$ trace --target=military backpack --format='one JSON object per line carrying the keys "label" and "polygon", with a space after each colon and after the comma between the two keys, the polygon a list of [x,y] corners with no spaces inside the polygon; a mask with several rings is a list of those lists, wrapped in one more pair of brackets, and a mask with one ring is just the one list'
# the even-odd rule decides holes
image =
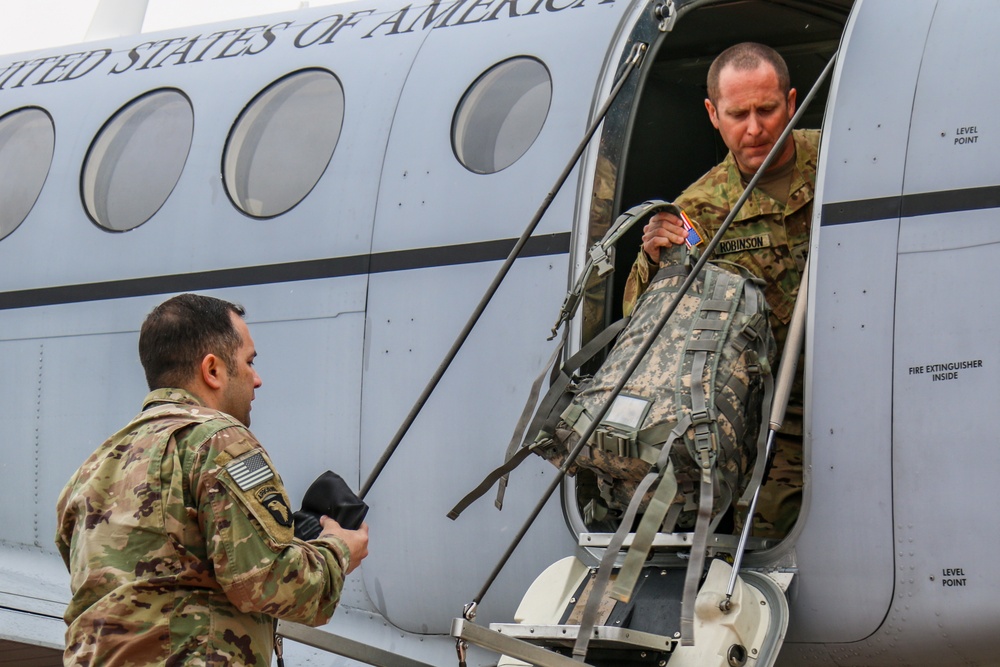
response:
{"label": "military backpack", "polygon": [[[682,616],[690,616],[695,587],[702,569],[708,536],[736,500],[747,502],[763,476],[767,424],[763,417],[769,411],[773,386],[771,365],[777,353],[761,281],[736,264],[704,262],[698,274],[692,276],[697,250],[680,245],[663,252],[660,269],[638,301],[631,316],[613,325],[563,364],[526,429],[522,448],[508,448],[508,460],[452,510],[451,518],[533,452],[561,467],[574,450],[580,449],[567,467],[568,474],[589,473],[595,482],[590,498],[581,498],[581,483],[576,487],[588,524],[619,525],[608,552],[617,551],[637,520],[633,542],[612,588],[612,597],[627,602],[657,532],[694,531]],[[613,347],[592,377],[579,377],[575,371],[617,334]],[[668,206],[661,202],[649,202],[622,215],[637,218]],[[579,447],[580,438],[590,432],[587,445]],[[663,315],[672,307],[673,311],[664,323]]]}
{"label": "military backpack", "polygon": [[[745,490],[765,435],[761,415],[770,381],[775,345],[768,321],[768,308],[758,281],[736,265],[706,263],[657,337],[602,418],[585,447],[570,468],[571,473],[585,468],[593,473],[599,495],[589,502],[588,518],[599,522],[609,511],[612,517],[620,516],[632,500],[640,482],[657,463],[665,446],[669,451],[678,488],[663,530],[692,528],[702,470],[708,467],[713,471],[713,514],[717,519]],[[580,380],[567,407],[537,433],[532,449],[559,466],[608,401],[620,379],[691,271],[692,257],[682,246],[673,249],[639,301],[609,354],[592,378]],[[654,492],[650,488],[639,500],[638,512],[644,513]]]}

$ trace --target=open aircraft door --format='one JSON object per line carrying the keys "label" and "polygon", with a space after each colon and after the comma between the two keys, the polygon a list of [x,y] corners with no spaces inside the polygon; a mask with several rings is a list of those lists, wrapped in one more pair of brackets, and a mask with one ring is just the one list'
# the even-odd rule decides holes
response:
{"label": "open aircraft door", "polygon": [[[981,68],[1000,59],[1000,48],[994,36],[997,10],[990,2],[860,1],[845,32],[825,121],[812,252],[815,258],[808,345],[807,396],[810,405],[811,471],[804,525],[796,545],[801,571],[792,606],[789,642],[843,643],[843,656],[823,646],[824,661],[857,654],[859,641],[872,650],[903,646],[928,662],[953,663],[956,649],[971,664],[996,658],[973,638],[987,636],[999,574],[978,539],[994,523],[991,508],[998,471],[995,428],[987,417],[1000,401],[1000,386],[991,370],[1000,362],[993,329],[983,312],[993,310],[992,286],[998,283],[997,179],[992,165],[999,136],[994,119],[1000,88]],[[802,643],[796,650],[818,660]]]}

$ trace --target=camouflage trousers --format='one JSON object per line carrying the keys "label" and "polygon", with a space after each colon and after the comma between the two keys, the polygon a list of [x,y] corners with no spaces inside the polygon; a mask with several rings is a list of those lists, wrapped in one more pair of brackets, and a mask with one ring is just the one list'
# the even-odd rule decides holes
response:
{"label": "camouflage trousers", "polygon": [[[788,534],[797,519],[801,507],[803,479],[802,458],[802,436],[779,433],[775,436],[775,454],[770,472],[766,482],[762,488],[754,516],[752,535],[758,537],[781,538]],[[745,523],[745,516],[738,516],[736,525],[741,526]]]}

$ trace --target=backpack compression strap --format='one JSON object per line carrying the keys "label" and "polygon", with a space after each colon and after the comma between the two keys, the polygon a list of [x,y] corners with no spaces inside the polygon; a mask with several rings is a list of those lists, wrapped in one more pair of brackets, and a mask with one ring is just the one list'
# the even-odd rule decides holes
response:
{"label": "backpack compression strap", "polygon": [[[504,457],[505,463],[514,457],[518,448],[523,442],[523,437],[532,416],[532,411],[538,400],[541,385],[546,375],[555,370],[555,364],[561,353],[564,346],[564,341],[560,341],[546,365],[531,385],[528,398],[508,444]],[[501,476],[497,484],[497,494],[494,503],[498,510],[502,510],[504,496],[509,479],[509,472]]]}
{"label": "backpack compression strap", "polygon": [[[620,522],[619,527],[608,544],[598,569],[597,574],[584,611],[573,650],[573,656],[581,660],[585,659],[590,640],[596,623],[601,601],[608,584],[617,557],[634,521],[643,496],[659,478],[661,485],[669,486],[670,483],[664,484],[669,478],[676,490],[676,480],[668,447],[664,447],[657,463],[639,484]],[[690,424],[686,416],[677,426],[672,440],[682,436]]]}
{"label": "backpack compression strap", "polygon": [[[551,443],[551,437],[547,438],[543,434],[551,436],[563,407],[562,403],[568,403],[571,396],[570,387],[576,370],[613,340],[628,323],[631,318],[623,318],[608,327],[564,363],[558,375],[538,407],[534,417],[525,432],[530,436],[542,434],[533,441],[512,454],[509,445],[506,461],[486,476],[481,483],[454,506],[447,516],[454,520],[470,505],[483,495],[499,480],[503,479],[533,452]],[[521,439],[518,431],[521,427],[520,422],[510,443]],[[524,414],[526,414],[533,402],[530,398]],[[498,496],[498,509],[500,505],[502,496]]]}
{"label": "backpack compression strap", "polygon": [[[756,455],[753,473],[743,495],[738,502],[739,507],[747,507],[755,489],[763,483],[763,477],[767,467],[766,454],[768,430],[768,419],[774,398],[774,378],[768,358],[768,337],[764,335],[769,325],[765,309],[760,304],[766,304],[759,281],[751,279],[744,285],[745,311],[754,314],[738,333],[732,337],[732,343],[737,350],[747,354],[748,372],[761,378],[764,391],[762,398],[760,424],[756,441]],[[729,415],[728,404],[720,399],[716,404],[719,410],[725,413],[731,423],[735,423],[736,415]],[[739,383],[729,382],[729,388],[737,394],[741,402],[745,402],[745,393]]]}

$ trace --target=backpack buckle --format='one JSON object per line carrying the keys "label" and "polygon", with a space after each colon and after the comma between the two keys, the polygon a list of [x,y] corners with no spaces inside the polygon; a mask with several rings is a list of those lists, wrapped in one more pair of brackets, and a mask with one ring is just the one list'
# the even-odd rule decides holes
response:
{"label": "backpack buckle", "polygon": [[760,313],[755,313],[746,323],[744,327],[743,332],[750,341],[755,341],[761,338],[760,329],[764,319]]}
{"label": "backpack buckle", "polygon": [[717,453],[717,446],[716,437],[711,427],[713,420],[708,410],[703,410],[696,412],[692,412],[692,424],[694,431],[693,446],[690,450],[692,457],[704,471],[709,470],[714,464]]}
{"label": "backpack buckle", "polygon": [[691,425],[696,427],[702,425],[711,423],[713,419],[708,409],[701,409],[703,410],[696,411],[692,410],[691,415]]}

